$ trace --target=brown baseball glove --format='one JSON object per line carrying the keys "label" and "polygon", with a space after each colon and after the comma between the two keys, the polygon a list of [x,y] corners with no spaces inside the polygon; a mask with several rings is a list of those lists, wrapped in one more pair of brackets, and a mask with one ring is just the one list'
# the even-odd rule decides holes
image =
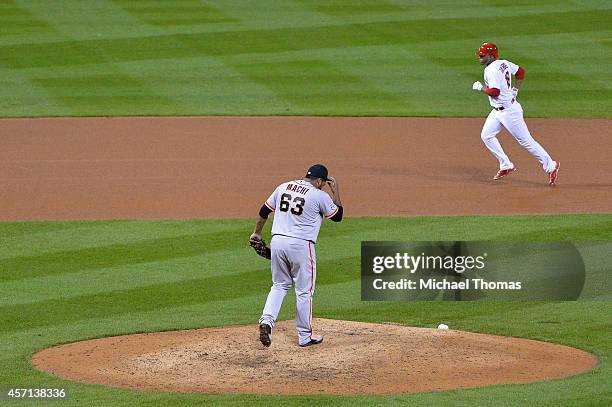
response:
{"label": "brown baseball glove", "polygon": [[263,239],[259,240],[255,239],[250,239],[249,241],[249,245],[253,248],[258,255],[265,258],[269,260],[271,259],[271,249],[267,246],[265,241]]}

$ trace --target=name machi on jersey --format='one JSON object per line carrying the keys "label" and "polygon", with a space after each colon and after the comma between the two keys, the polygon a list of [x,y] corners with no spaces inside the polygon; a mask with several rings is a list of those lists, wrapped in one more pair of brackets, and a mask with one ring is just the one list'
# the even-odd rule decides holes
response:
{"label": "name machi on jersey", "polygon": [[294,180],[279,185],[266,201],[265,205],[271,210],[275,212],[272,229],[272,235],[282,235],[310,241],[316,242],[323,218],[331,218],[338,212],[338,208],[327,193],[317,188],[305,180]]}
{"label": "name machi on jersey", "polygon": [[492,107],[508,106],[513,102],[514,94],[512,91],[512,76],[516,74],[519,69],[519,66],[507,60],[495,60],[484,69],[484,77],[485,85],[490,88],[496,88],[500,90],[499,96],[495,97],[489,96],[489,101]]}

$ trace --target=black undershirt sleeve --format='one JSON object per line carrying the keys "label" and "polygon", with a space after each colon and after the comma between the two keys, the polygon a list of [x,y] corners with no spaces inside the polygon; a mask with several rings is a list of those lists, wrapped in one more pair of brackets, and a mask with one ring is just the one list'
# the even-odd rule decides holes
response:
{"label": "black undershirt sleeve", "polygon": [[263,204],[259,212],[259,216],[264,219],[267,219],[269,215],[272,211],[267,205]]}
{"label": "black undershirt sleeve", "polygon": [[339,205],[338,210],[330,219],[335,222],[339,222],[342,220],[343,216],[343,207]]}

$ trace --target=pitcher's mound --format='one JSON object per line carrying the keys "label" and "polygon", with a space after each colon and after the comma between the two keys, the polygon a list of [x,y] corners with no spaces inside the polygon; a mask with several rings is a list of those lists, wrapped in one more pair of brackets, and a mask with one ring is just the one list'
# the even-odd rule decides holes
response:
{"label": "pitcher's mound", "polygon": [[522,339],[464,332],[410,327],[397,325],[316,319],[313,324],[317,333],[326,337],[322,344],[305,348],[298,347],[293,321],[280,321],[273,332],[272,346],[266,349],[260,344],[257,325],[237,326],[123,336],[84,341],[55,347],[36,353],[32,362],[36,368],[66,378],[84,382],[132,388],[187,392],[285,394],[380,394],[416,392],[485,386],[495,384],[524,383],[568,376],[593,369],[598,359],[589,353],[561,345]]}

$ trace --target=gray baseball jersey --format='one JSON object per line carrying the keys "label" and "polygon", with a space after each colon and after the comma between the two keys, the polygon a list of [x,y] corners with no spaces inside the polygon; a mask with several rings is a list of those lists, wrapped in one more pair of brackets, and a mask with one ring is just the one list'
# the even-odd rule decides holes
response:
{"label": "gray baseball jersey", "polygon": [[265,202],[267,207],[275,212],[272,229],[272,235],[281,235],[316,242],[323,218],[330,218],[336,214],[338,208],[327,193],[318,189],[306,180],[295,180],[280,184]]}

